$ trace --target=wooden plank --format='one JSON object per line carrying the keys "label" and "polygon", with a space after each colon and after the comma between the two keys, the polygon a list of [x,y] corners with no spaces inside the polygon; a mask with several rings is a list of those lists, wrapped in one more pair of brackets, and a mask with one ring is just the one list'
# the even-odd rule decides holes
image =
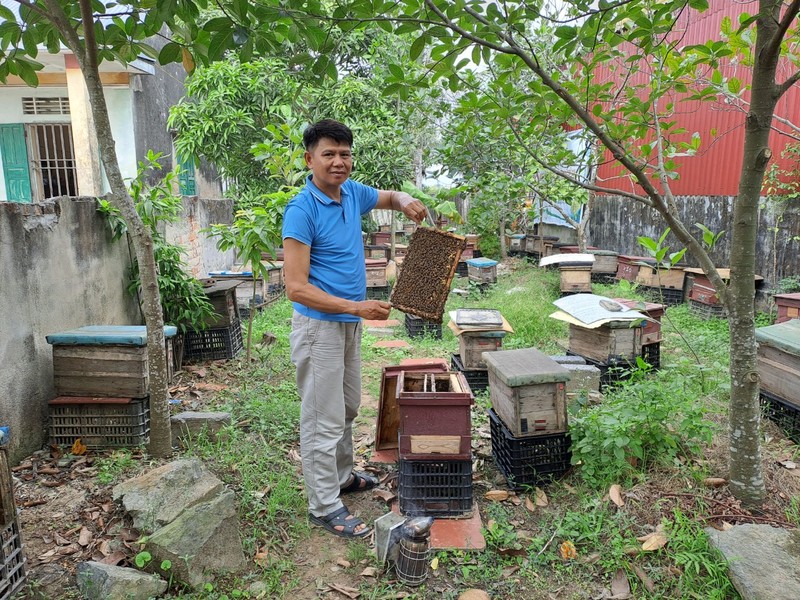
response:
{"label": "wooden plank", "polygon": [[14,501],[13,488],[11,476],[10,466],[6,449],[2,448],[0,451],[0,527],[5,528],[16,520],[16,511]]}
{"label": "wooden plank", "polygon": [[53,345],[53,358],[80,358],[88,361],[103,360],[116,360],[127,361],[146,360],[147,356],[146,347],[142,346],[96,345]]}
{"label": "wooden plank", "polygon": [[410,435],[411,454],[460,454],[461,436],[439,435]]}
{"label": "wooden plank", "polygon": [[118,377],[102,378],[70,377],[54,377],[54,385],[56,393],[60,396],[104,396],[141,398],[148,395],[148,380],[140,378],[122,378]]}

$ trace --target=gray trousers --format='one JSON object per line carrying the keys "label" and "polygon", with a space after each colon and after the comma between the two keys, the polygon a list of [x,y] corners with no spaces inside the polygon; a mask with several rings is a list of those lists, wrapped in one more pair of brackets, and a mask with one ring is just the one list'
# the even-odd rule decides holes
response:
{"label": "gray trousers", "polygon": [[290,336],[291,359],[296,368],[296,379],[301,401],[300,436],[302,466],[310,513],[315,516],[324,516],[343,506],[340,496],[340,488],[347,483],[354,466],[353,451],[352,424],[357,414],[361,399],[361,323],[344,323],[312,319],[294,311],[292,319],[292,332]]}

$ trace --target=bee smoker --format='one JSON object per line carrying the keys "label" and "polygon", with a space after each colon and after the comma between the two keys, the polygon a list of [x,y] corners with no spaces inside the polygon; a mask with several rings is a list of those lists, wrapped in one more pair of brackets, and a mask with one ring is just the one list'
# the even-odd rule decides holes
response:
{"label": "bee smoker", "polygon": [[395,569],[399,580],[403,583],[410,586],[417,586],[424,582],[428,575],[430,547],[430,529],[434,521],[433,517],[416,517],[407,520],[400,529],[400,538],[397,558],[395,564]]}

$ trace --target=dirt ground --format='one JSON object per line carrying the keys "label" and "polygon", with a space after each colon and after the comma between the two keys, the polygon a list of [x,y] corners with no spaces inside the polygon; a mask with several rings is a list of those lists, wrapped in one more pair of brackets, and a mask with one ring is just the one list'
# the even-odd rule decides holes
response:
{"label": "dirt ground", "polygon": [[[78,597],[74,584],[75,569],[80,562],[94,560],[129,566],[138,549],[138,533],[128,528],[123,511],[111,500],[111,486],[99,484],[97,455],[91,452],[77,458],[68,459],[55,449],[46,449],[26,459],[14,469],[15,493],[25,553],[28,561],[28,583],[20,598],[53,600]],[[628,492],[628,510],[635,511],[641,523],[656,523],[678,506],[686,513],[714,527],[747,522],[788,526],[785,510],[790,498],[800,496],[800,470],[794,463],[796,447],[785,441],[771,423],[766,423],[767,442],[764,446],[764,461],[768,498],[758,512],[745,511],[731,496],[726,486],[714,487],[713,481],[687,493],[684,482],[673,482],[668,478],[652,478]],[[367,558],[356,564],[347,563],[348,541],[330,535],[318,528],[312,528],[311,535],[297,544],[291,559],[298,567],[299,587],[290,594],[296,600],[357,597],[357,589],[362,582],[374,580]],[[485,491],[504,488],[502,479],[493,468],[481,468],[492,463],[488,426],[473,436],[477,441],[475,495],[479,512],[486,503]],[[391,490],[391,466],[369,464],[368,459],[374,440],[375,418],[360,417],[355,438],[359,467],[371,470],[384,479],[383,489]],[[369,522],[389,511],[386,501],[371,492],[349,495],[347,505],[357,514]],[[703,460],[710,476],[722,477],[725,472],[725,439],[718,439]],[[454,584],[441,572],[428,579],[426,597],[434,598],[454,589]],[[208,377],[201,383],[184,373],[184,397],[190,397],[193,386],[209,386]],[[362,411],[374,415],[377,411],[377,399],[365,394]],[[141,454],[133,456],[145,469],[156,465]],[[399,585],[390,597],[403,598],[411,592]],[[560,590],[552,590],[550,598],[560,598]],[[512,497],[506,501],[519,504],[520,499]],[[206,392],[203,398],[208,401],[212,395]]]}

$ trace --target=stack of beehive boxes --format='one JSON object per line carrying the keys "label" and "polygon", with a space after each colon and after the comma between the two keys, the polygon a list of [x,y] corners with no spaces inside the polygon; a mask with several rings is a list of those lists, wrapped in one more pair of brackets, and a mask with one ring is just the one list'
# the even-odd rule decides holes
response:
{"label": "stack of beehive boxes", "polygon": [[[58,396],[49,402],[50,418],[50,443],[61,446],[71,446],[78,438],[84,446],[92,448],[129,447],[144,444],[148,441],[150,427],[148,358],[146,328],[142,326],[86,326],[77,329],[47,335],[46,340],[52,345],[55,391]],[[172,326],[165,326],[164,333],[167,343],[167,377],[172,378],[172,342],[177,330]]]}
{"label": "stack of beehive boxes", "polygon": [[469,281],[474,283],[482,288],[497,282],[497,268],[498,262],[487,258],[479,257],[481,258],[472,258],[467,260],[468,276]]}
{"label": "stack of beehive boxes", "polygon": [[762,402],[766,408],[765,413],[768,418],[776,422],[793,441],[800,444],[800,319],[792,319],[781,323],[756,329],[756,339],[758,343],[757,360]]}
{"label": "stack of beehive boxes", "polygon": [[400,371],[397,381],[396,399],[399,410],[399,471],[398,492],[400,513],[407,516],[467,517],[472,514],[471,408],[474,396],[462,374],[454,372],[441,372],[436,370],[412,371]]}
{"label": "stack of beehive boxes", "polygon": [[489,411],[493,458],[512,488],[543,483],[563,474],[569,468],[571,456],[569,438],[567,432],[566,385],[570,378],[569,371],[535,348],[495,351],[485,355],[489,376],[489,388],[492,407]]}
{"label": "stack of beehive boxes", "polygon": [[235,357],[244,347],[239,309],[236,297],[236,289],[242,282],[234,279],[214,279],[204,280],[203,290],[213,308],[213,314],[206,319],[204,329],[187,331],[184,336],[183,355],[183,360],[208,360],[229,359]]}
{"label": "stack of beehive boxes", "polygon": [[473,393],[478,393],[488,388],[488,376],[487,365],[484,358],[485,353],[497,351],[502,349],[504,338],[510,328],[498,311],[489,309],[461,309],[451,314],[451,321],[447,324],[459,340],[459,353],[451,355],[451,365],[454,370],[463,374]]}
{"label": "stack of beehive boxes", "polygon": [[660,353],[662,337],[661,324],[661,319],[665,311],[665,306],[658,303],[642,302],[620,298],[615,298],[614,300],[625,306],[649,317],[649,319],[642,327],[640,339],[640,355],[642,359],[656,369],[660,367]]}

